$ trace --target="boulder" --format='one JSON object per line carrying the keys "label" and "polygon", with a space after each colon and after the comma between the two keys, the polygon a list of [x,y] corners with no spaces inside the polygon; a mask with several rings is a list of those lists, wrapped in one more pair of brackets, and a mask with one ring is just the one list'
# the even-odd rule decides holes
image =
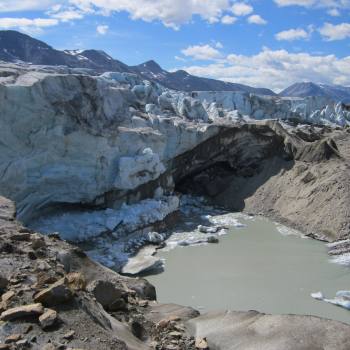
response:
{"label": "boulder", "polygon": [[51,309],[47,309],[39,318],[39,321],[42,328],[44,329],[48,328],[52,326],[56,323],[58,319],[58,315],[56,311]]}
{"label": "boulder", "polygon": [[98,280],[91,282],[87,287],[87,291],[93,294],[96,299],[104,308],[108,310],[112,309],[118,305],[118,300],[120,300],[125,293],[124,290],[116,288],[114,284],[108,281]]}
{"label": "boulder", "polygon": [[32,234],[30,238],[31,242],[31,247],[32,245],[33,250],[37,250],[41,248],[46,247],[45,238],[38,234]]}
{"label": "boulder", "polygon": [[156,300],[156,290],[154,286],[149,282],[145,279],[139,278],[133,278],[129,280],[128,281],[128,286],[131,290],[135,291],[139,298],[146,300]]}
{"label": "boulder", "polygon": [[214,244],[219,243],[219,239],[215,236],[209,236],[207,239],[207,243],[209,243]]}
{"label": "boulder", "polygon": [[15,295],[15,292],[13,291],[9,291],[5,293],[1,296],[1,298],[2,302],[6,303],[12,299]]}
{"label": "boulder", "polygon": [[76,291],[85,290],[87,282],[83,274],[78,272],[73,272],[66,275],[66,283],[69,288],[74,291]]}
{"label": "boulder", "polygon": [[17,232],[11,235],[11,239],[14,241],[30,241],[31,234],[28,232]]}
{"label": "boulder", "polygon": [[195,342],[195,345],[196,349],[201,350],[209,350],[208,342],[207,342],[206,338],[197,338]]}
{"label": "boulder", "polygon": [[66,278],[63,278],[58,281],[47,288],[41,291],[34,296],[34,300],[43,304],[49,306],[57,305],[69,302],[73,297],[72,291],[67,287],[66,282]]}
{"label": "boulder", "polygon": [[38,316],[44,313],[44,309],[41,303],[35,303],[37,304],[33,304],[16,307],[9,309],[1,313],[0,319],[4,321],[10,321],[21,318],[25,317],[34,316]]}

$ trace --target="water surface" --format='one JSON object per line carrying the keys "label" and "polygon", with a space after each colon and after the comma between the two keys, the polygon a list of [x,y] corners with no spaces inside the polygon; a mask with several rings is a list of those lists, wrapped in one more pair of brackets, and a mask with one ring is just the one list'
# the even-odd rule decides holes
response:
{"label": "water surface", "polygon": [[330,263],[325,244],[312,240],[293,235],[282,235],[276,224],[264,218],[240,219],[247,226],[242,228],[230,228],[228,235],[218,237],[221,243],[176,248],[169,251],[161,251],[157,254],[165,259],[165,272],[147,278],[156,286],[159,302],[171,302],[194,307],[201,311],[212,310],[257,310],[263,312],[277,314],[309,314],[342,321],[350,324],[350,311],[313,299],[309,294],[319,291],[332,298],[338,290],[350,290],[350,270],[346,267]]}

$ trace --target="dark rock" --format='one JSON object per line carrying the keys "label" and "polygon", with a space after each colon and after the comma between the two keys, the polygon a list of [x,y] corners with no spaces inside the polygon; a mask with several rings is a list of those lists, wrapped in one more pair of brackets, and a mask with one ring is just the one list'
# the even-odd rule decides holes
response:
{"label": "dark rock", "polygon": [[30,238],[31,234],[27,232],[18,232],[16,233],[11,235],[11,239],[15,241],[28,241],[26,242],[30,241]]}
{"label": "dark rock", "polygon": [[0,244],[0,252],[5,252],[3,253],[9,254],[14,253],[16,249],[15,249],[14,245],[9,242],[3,242],[1,243]]}
{"label": "dark rock", "polygon": [[30,250],[27,254],[29,259],[32,260],[36,260],[37,258],[37,257],[34,251]]}
{"label": "dark rock", "polygon": [[65,278],[63,278],[58,281],[47,288],[38,293],[34,296],[34,300],[43,304],[49,306],[57,305],[69,302],[73,297],[72,291],[67,287]]}
{"label": "dark rock", "polygon": [[306,184],[315,180],[316,178],[316,177],[313,173],[312,174],[309,170],[304,177],[303,177],[301,181]]}
{"label": "dark rock", "polygon": [[145,330],[143,326],[139,321],[135,320],[133,320],[130,325],[131,329],[133,335],[139,339],[143,340],[143,339],[145,335]]}
{"label": "dark rock", "polygon": [[41,248],[46,247],[46,244],[44,238],[38,234],[34,234],[30,236],[31,244],[33,250],[37,250]]}
{"label": "dark rock", "polygon": [[156,290],[154,286],[146,280],[139,278],[135,278],[137,279],[132,279],[128,281],[128,287],[132,290],[134,290],[141,299],[150,300],[156,300]]}
{"label": "dark rock", "polygon": [[111,304],[110,303],[109,308],[108,306],[109,311],[115,311],[126,310],[127,308],[127,304],[123,298],[119,298]]}
{"label": "dark rock", "polygon": [[114,284],[108,281],[98,280],[94,281],[88,285],[87,290],[88,291],[93,294],[96,299],[105,309],[109,310],[118,300],[122,298],[122,297],[125,292],[121,289],[117,289]]}
{"label": "dark rock", "polygon": [[0,292],[6,289],[9,282],[7,279],[7,278],[0,274]]}
{"label": "dark rock", "polygon": [[219,239],[218,238],[214,236],[211,236],[207,238],[207,242],[210,243],[214,244],[219,243]]}

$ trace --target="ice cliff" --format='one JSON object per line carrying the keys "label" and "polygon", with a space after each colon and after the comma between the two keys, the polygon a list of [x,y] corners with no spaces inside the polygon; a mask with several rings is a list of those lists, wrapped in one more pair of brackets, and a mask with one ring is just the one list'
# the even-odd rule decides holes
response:
{"label": "ice cliff", "polygon": [[[272,134],[280,143],[281,135],[280,129],[262,125],[258,131],[248,125],[255,119],[297,119],[316,124],[350,125],[350,112],[341,104],[334,104],[322,98],[284,98],[260,96],[239,92],[175,92],[130,73],[105,73],[100,76],[91,76],[84,71],[60,68],[3,64],[0,68],[0,193],[16,201],[18,218],[28,221],[46,212],[51,213],[57,209],[70,211],[93,210],[99,212],[99,217],[95,222],[95,233],[111,230],[110,217],[114,217],[115,228],[122,222],[117,213],[144,200],[155,201],[147,203],[144,218],[140,221],[143,226],[162,219],[177,209],[177,205],[172,198],[176,176],[185,176],[185,170],[195,171],[206,165],[191,154],[191,162],[186,161],[188,153],[211,140],[205,153],[220,161],[220,152],[227,152],[227,144],[232,150],[238,143],[244,148],[246,136],[257,132],[262,134],[256,143],[274,148],[269,138]],[[90,227],[76,229],[79,233],[71,233],[71,237],[81,240],[82,236],[91,237]],[[131,219],[124,221],[124,228],[139,221]],[[241,134],[227,137],[226,132],[233,129]],[[160,215],[149,214],[149,208],[160,211]],[[74,227],[74,214],[69,219],[72,223],[67,232]],[[295,147],[286,148],[286,152],[295,153]],[[223,135],[219,140],[214,138]],[[284,139],[288,133],[284,131]]]}

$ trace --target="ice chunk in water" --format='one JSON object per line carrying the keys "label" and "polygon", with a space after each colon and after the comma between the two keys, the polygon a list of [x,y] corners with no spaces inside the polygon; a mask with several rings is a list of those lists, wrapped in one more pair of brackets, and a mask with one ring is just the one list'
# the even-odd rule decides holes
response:
{"label": "ice chunk in water", "polygon": [[328,303],[342,307],[346,309],[350,310],[350,291],[338,291],[335,298],[331,299],[329,299],[325,298],[321,292],[313,293],[310,295],[315,299],[324,301]]}
{"label": "ice chunk in water", "polygon": [[323,292],[314,292],[316,293],[311,293],[311,297],[313,297],[315,299],[319,300],[323,300],[324,298],[323,294],[321,293]]}

